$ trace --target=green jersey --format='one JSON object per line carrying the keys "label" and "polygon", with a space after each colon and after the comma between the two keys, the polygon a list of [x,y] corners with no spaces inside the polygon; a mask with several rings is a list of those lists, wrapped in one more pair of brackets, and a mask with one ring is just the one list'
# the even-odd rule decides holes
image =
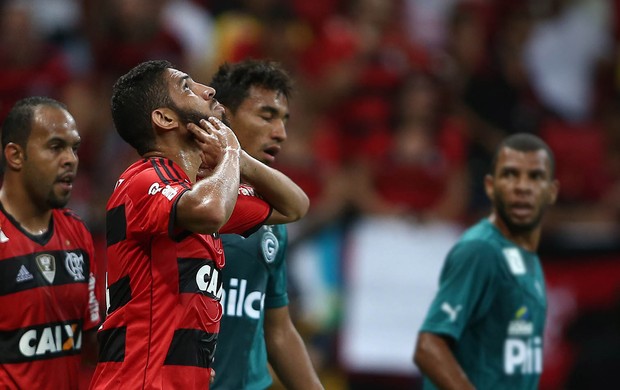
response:
{"label": "green jersey", "polygon": [[[534,253],[525,250],[505,238],[491,222],[484,219],[466,232],[448,254],[440,276],[439,290],[431,305],[421,331],[448,336],[454,340],[453,353],[470,380],[479,389],[537,389],[542,369],[543,354],[542,349],[546,310],[546,303],[544,277],[538,256]],[[425,377],[424,389],[436,389]]]}
{"label": "green jersey", "polygon": [[282,307],[288,305],[286,265],[284,261],[287,243],[287,231],[283,225],[262,226],[261,229],[247,238],[237,235],[222,235],[226,262],[223,272],[223,293],[221,301],[223,312],[213,367],[216,373],[215,380],[209,387],[214,390],[243,390],[266,389],[271,385],[272,381],[268,368],[263,328],[265,309]]}

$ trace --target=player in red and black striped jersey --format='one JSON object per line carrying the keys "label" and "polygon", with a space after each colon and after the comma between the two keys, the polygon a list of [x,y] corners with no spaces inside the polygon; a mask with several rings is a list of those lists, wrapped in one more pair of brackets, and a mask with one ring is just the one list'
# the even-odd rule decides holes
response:
{"label": "player in red and black striped jersey", "polygon": [[78,164],[76,152],[80,139],[74,119],[60,102],[46,98],[34,97],[18,101],[8,115],[2,126],[2,141],[4,174],[0,198],[0,389],[77,389],[79,385],[79,368],[83,350],[90,346],[93,364],[95,355],[94,332],[84,332],[99,326],[100,318],[92,237],[83,222],[70,210],[65,208],[70,196]]}
{"label": "player in red and black striped jersey", "polygon": [[[211,367],[222,311],[220,303],[222,284],[220,273],[225,262],[219,233],[251,234],[264,223],[287,223],[301,218],[307,211],[308,199],[301,189],[281,173],[266,166],[243,152],[233,132],[213,115],[222,117],[223,108],[214,98],[215,90],[193,81],[188,75],[175,69],[167,61],[150,61],[137,66],[119,79],[113,88],[112,111],[117,132],[144,157],[129,167],[121,176],[107,205],[108,315],[99,332],[100,348],[99,362],[90,389],[128,388],[135,389],[208,389],[212,373]],[[251,186],[240,185],[240,178]]]}

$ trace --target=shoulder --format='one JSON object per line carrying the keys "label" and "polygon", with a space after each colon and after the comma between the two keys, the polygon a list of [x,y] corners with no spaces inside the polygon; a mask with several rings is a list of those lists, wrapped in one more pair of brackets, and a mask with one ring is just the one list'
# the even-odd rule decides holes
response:
{"label": "shoulder", "polygon": [[55,209],[53,212],[55,220],[57,220],[70,225],[78,227],[79,229],[83,229],[90,232],[89,228],[79,214],[78,214],[73,210],[69,208],[63,208],[61,209]]}
{"label": "shoulder", "polygon": [[55,233],[72,240],[76,240],[87,247],[93,246],[93,240],[91,232],[85,221],[74,211],[72,209],[64,208],[62,209],[55,209],[53,212],[54,217]]}
{"label": "shoulder", "polygon": [[267,266],[272,267],[282,263],[284,258],[284,253],[286,249],[287,237],[287,231],[285,226],[281,225],[263,225],[258,230],[248,237],[244,238],[238,235],[230,234],[222,235],[222,239],[224,243],[225,249],[231,253],[235,250],[247,253],[252,253],[264,262]]}
{"label": "shoulder", "polygon": [[124,203],[127,198],[132,199],[133,202],[139,202],[152,198],[154,199],[161,195],[169,201],[171,201],[187,190],[191,188],[191,184],[187,178],[172,161],[163,159],[151,159],[138,162],[129,167],[121,176],[116,183],[114,190],[108,204],[108,206]]}
{"label": "shoulder", "polygon": [[452,248],[447,255],[446,267],[459,269],[464,268],[472,271],[481,268],[490,269],[494,268],[498,265],[498,261],[502,256],[502,248],[498,240],[492,235],[487,234],[475,229],[469,229]]}

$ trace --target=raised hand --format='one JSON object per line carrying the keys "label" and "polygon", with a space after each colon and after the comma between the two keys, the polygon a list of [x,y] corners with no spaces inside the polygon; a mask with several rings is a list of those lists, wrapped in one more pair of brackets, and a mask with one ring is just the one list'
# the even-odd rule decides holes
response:
{"label": "raised hand", "polygon": [[240,147],[238,140],[230,128],[214,117],[209,117],[208,120],[203,119],[197,124],[189,123],[187,127],[189,131],[193,134],[195,141],[200,149],[202,162],[201,169],[212,170],[222,161],[224,154],[231,150],[239,153]]}

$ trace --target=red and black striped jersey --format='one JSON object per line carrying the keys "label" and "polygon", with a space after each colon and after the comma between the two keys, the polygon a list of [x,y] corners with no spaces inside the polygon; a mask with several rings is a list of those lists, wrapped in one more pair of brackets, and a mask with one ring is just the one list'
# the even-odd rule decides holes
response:
{"label": "red and black striped jersey", "polygon": [[[124,388],[139,389],[181,388],[188,390],[196,388],[208,389],[210,371],[222,310],[219,301],[222,291],[221,269],[224,265],[224,254],[219,234],[205,235],[181,230],[175,227],[176,204],[184,192],[192,188],[186,173],[170,159],[152,158],[136,162],[121,175],[107,206],[106,224],[107,252],[108,315],[98,334],[100,345],[99,360],[90,389]],[[221,232],[249,235],[261,226],[271,212],[271,206],[256,195],[251,187],[240,187],[238,199],[232,215]]]}
{"label": "red and black striped jersey", "polygon": [[14,218],[0,206],[0,389],[77,389],[79,384],[80,355],[84,330],[96,327],[101,322],[95,275],[94,247],[90,233],[82,221],[70,209],[54,209],[48,231],[41,235],[35,236],[26,232]]}

